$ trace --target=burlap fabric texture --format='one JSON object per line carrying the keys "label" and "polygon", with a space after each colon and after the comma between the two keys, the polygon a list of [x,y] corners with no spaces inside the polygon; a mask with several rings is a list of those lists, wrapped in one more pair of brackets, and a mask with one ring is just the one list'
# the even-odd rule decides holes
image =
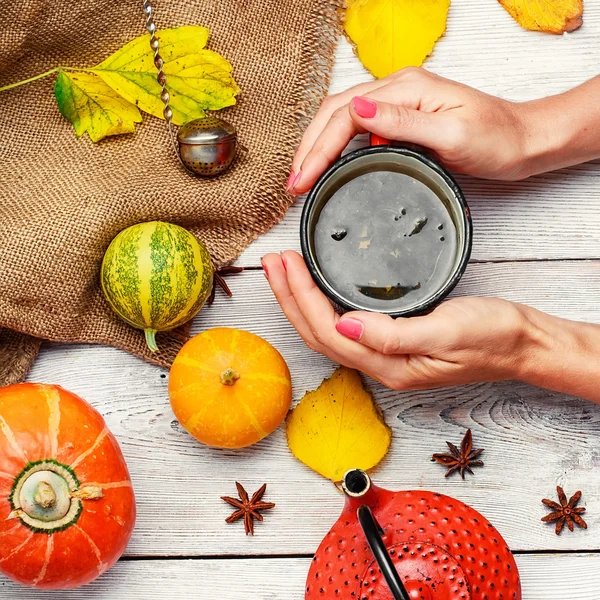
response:
{"label": "burlap fabric texture", "polygon": [[[100,263],[110,240],[121,230],[140,221],[165,220],[186,227],[206,244],[216,264],[225,264],[236,258],[256,237],[280,221],[292,199],[283,191],[291,159],[302,130],[326,94],[338,32],[338,13],[342,0],[158,0],[153,3],[158,29],[187,24],[201,24],[211,29],[209,48],[218,51],[232,62],[236,79],[242,91],[238,104],[221,115],[235,124],[249,153],[228,173],[215,180],[195,179],[177,167],[164,122],[146,114],[135,134],[108,138],[95,145],[85,136],[78,140],[70,124],[60,114],[53,96],[54,75],[0,95],[0,386],[23,378],[35,358],[40,340],[110,344],[162,365],[169,365],[187,336],[186,329],[159,335],[160,354],[150,355],[141,334],[116,318],[105,303],[98,284]],[[27,78],[57,66],[93,66],[145,30],[141,0],[22,0],[14,2],[3,1],[0,12],[0,86]]]}

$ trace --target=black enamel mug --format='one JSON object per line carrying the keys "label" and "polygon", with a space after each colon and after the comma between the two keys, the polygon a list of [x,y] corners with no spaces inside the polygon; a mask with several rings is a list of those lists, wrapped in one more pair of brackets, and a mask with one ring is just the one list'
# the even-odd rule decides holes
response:
{"label": "black enamel mug", "polygon": [[[371,146],[357,150],[341,158],[322,175],[310,192],[303,209],[300,230],[301,246],[305,261],[316,284],[340,311],[368,310],[388,314],[394,318],[421,315],[430,312],[455,288],[465,271],[470,257],[472,245],[472,223],[468,206],[461,189],[451,175],[433,158],[421,149],[417,148],[391,145],[388,141],[372,135]],[[408,176],[427,186],[444,206],[456,231],[456,244],[454,256],[450,263],[447,276],[430,290],[421,290],[419,301],[407,302],[405,298],[401,303],[390,300],[386,305],[375,308],[366,305],[355,297],[351,298],[328,279],[320,262],[315,242],[315,232],[322,210],[330,199],[344,186],[363,174],[390,171]]]}

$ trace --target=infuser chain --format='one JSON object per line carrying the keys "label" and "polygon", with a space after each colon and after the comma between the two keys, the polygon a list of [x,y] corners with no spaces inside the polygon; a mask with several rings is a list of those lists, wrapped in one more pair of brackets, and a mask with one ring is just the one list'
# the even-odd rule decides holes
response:
{"label": "infuser chain", "polygon": [[150,35],[150,46],[154,53],[154,64],[157,70],[157,81],[161,87],[161,99],[164,104],[163,115],[167,125],[173,149],[181,165],[185,167],[181,159],[172,126],[172,119],[173,113],[170,104],[170,95],[167,88],[167,78],[163,71],[164,62],[159,52],[160,48],[160,44],[159,40],[156,36],[157,29],[154,20],[151,0],[143,0],[143,10],[146,17],[146,28]]}

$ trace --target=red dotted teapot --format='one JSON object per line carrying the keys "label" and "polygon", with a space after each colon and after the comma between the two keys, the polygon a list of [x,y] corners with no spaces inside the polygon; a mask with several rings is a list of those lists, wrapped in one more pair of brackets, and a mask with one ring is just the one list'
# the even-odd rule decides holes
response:
{"label": "red dotted teapot", "polygon": [[463,503],[443,495],[422,491],[393,492],[374,486],[366,473],[360,470],[352,470],[345,474],[342,485],[347,502],[339,519],[323,540],[313,560],[306,584],[306,599],[393,600],[522,600],[522,595],[518,570],[513,556],[500,534],[481,514]]}

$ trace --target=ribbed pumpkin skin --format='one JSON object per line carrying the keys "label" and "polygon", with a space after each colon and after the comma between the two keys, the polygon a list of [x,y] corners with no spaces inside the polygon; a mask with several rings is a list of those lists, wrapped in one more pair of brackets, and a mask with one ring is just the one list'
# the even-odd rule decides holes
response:
{"label": "ribbed pumpkin skin", "polygon": [[[40,589],[62,589],[82,586],[94,580],[112,566],[124,552],[133,530],[136,514],[135,498],[126,464],[118,444],[98,412],[81,398],[57,386],[24,383],[0,388],[0,572],[21,584]],[[99,499],[83,501],[82,511],[76,523],[54,533],[32,531],[17,518],[8,518],[12,509],[10,501],[11,493],[19,474],[33,462],[53,460],[72,469],[82,487],[95,484],[103,489],[103,496]]]}
{"label": "ribbed pumpkin skin", "polygon": [[106,298],[114,312],[131,325],[140,329],[163,331],[174,329],[192,319],[199,311],[212,291],[213,279],[213,269],[208,251],[186,230],[176,225],[156,221],[135,225],[124,230],[115,237],[104,256],[101,272],[101,284]]}
{"label": "ribbed pumpkin skin", "polygon": [[[289,369],[280,353],[265,340],[247,331],[225,328],[214,328],[197,335],[185,344],[174,361],[169,378],[169,394],[173,411],[184,428],[199,441],[211,446],[225,448],[241,448],[256,443],[274,431],[285,418],[292,400],[292,386]],[[220,376],[230,368],[240,376],[233,385],[223,385]]]}

